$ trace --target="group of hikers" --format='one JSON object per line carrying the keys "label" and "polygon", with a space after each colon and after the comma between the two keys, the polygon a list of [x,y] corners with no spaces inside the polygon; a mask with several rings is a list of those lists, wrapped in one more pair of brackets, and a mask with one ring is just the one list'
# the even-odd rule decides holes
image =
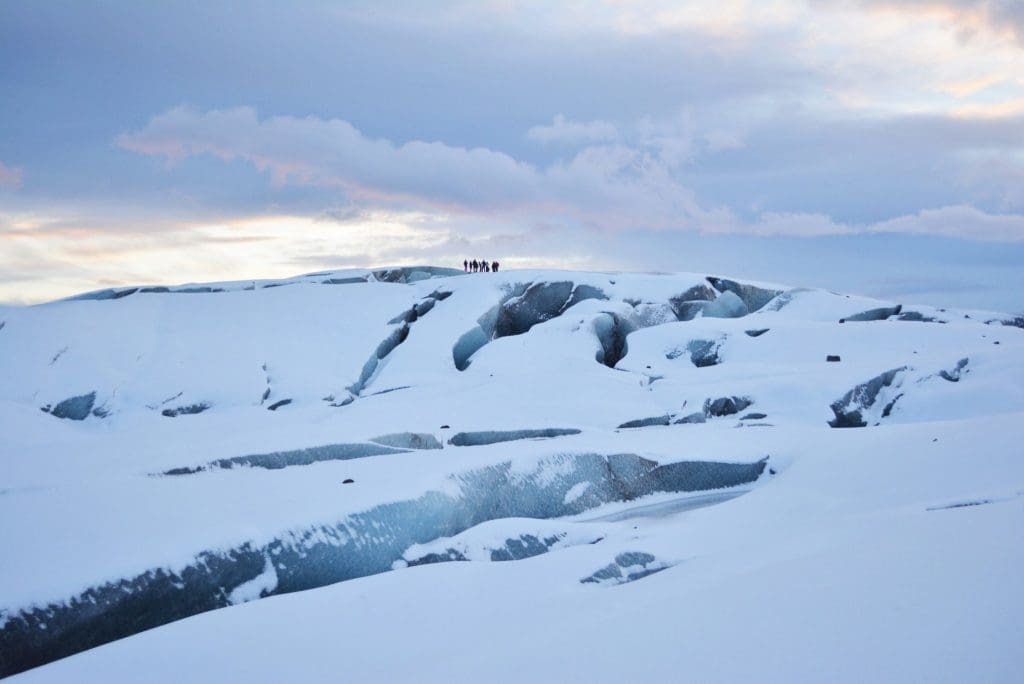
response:
{"label": "group of hikers", "polygon": [[471,260],[464,260],[463,264],[465,272],[498,272],[500,265],[498,261],[489,262],[485,260],[480,260],[475,259]]}

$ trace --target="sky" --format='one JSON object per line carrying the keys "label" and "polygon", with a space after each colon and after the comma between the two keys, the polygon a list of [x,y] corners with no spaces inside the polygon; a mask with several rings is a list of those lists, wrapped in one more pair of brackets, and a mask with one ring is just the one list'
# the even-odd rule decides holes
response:
{"label": "sky", "polygon": [[332,268],[425,264],[459,266],[465,258],[497,259],[508,268],[706,272],[930,304],[1024,312],[1024,2],[1009,0],[718,0],[712,2],[491,0],[420,2],[180,2],[0,0],[0,303],[31,304],[110,286],[281,277]]}

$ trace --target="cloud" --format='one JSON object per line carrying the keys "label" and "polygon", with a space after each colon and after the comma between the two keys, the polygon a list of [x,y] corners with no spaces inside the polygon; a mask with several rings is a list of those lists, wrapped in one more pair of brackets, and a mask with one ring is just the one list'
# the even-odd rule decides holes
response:
{"label": "cloud", "polygon": [[1024,3],[1016,0],[814,0],[815,4],[850,5],[919,15],[923,12],[930,12],[950,22],[962,37],[969,38],[980,31],[1006,35],[1024,46]]}
{"label": "cloud", "polygon": [[564,115],[559,114],[554,117],[551,125],[543,125],[531,127],[525,135],[528,139],[544,143],[561,143],[574,144],[612,141],[618,137],[618,132],[615,126],[609,122],[598,120],[586,122],[577,122],[568,120]]}
{"label": "cloud", "polygon": [[0,162],[0,186],[10,186],[17,187],[21,185],[23,176],[20,168],[14,168],[6,166],[3,162]]}
{"label": "cloud", "polygon": [[977,240],[996,241],[1024,241],[1024,215],[995,215],[986,213],[970,206],[959,205],[933,209],[923,210],[913,215],[899,217],[871,225],[867,231],[875,233],[896,233],[956,237],[965,237]]}
{"label": "cloud", "polygon": [[652,124],[638,145],[604,144],[586,146],[570,158],[539,167],[492,149],[451,146],[441,142],[414,140],[399,145],[386,139],[370,139],[345,120],[280,116],[260,119],[252,107],[203,112],[189,107],[178,107],[153,118],[143,129],[118,136],[117,143],[126,150],[179,162],[191,156],[210,155],[226,161],[242,160],[269,174],[274,185],[298,184],[340,189],[357,203],[457,213],[484,212],[511,215],[552,213],[594,226],[625,229],[638,225],[663,229],[684,228],[712,229],[721,212],[701,208],[691,191],[674,179],[671,169],[688,153],[689,143],[677,134],[668,134]]}
{"label": "cloud", "polygon": [[482,148],[451,147],[442,143],[416,140],[399,145],[385,139],[371,139],[342,119],[278,116],[260,120],[254,108],[244,107],[204,112],[183,105],[153,118],[143,130],[118,136],[117,143],[125,149],[142,154],[165,157],[174,162],[206,153],[226,161],[242,160],[269,174],[276,185],[297,184],[340,188],[357,198],[398,201],[404,198],[437,198],[443,202],[487,206],[514,199],[520,202],[536,194],[539,177],[535,169],[502,153]]}
{"label": "cloud", "polygon": [[[965,202],[899,212],[874,221],[837,220],[829,211],[764,209],[743,220],[727,205],[707,205],[683,180],[696,158],[722,150],[741,155],[741,172],[753,171],[760,187],[769,188],[757,167],[789,178],[821,178],[822,163],[851,156],[874,176],[892,146],[919,150],[924,159],[940,138],[952,152],[964,150],[976,155],[1022,144],[1019,120],[977,121],[936,117],[915,117],[878,122],[849,122],[830,127],[822,122],[760,131],[774,142],[750,153],[737,137],[716,129],[702,134],[689,112],[661,121],[647,119],[619,128],[603,122],[578,123],[556,116],[553,125],[534,128],[534,136],[581,141],[589,137],[601,138],[543,166],[530,164],[499,151],[414,140],[402,144],[368,137],[345,120],[280,116],[261,119],[250,107],[205,112],[182,106],[153,118],[143,129],[119,136],[118,143],[125,149],[178,162],[192,156],[211,155],[226,161],[241,160],[269,174],[273,184],[339,188],[353,201],[342,207],[320,212],[319,220],[347,224],[389,222],[389,212],[401,212],[406,223],[461,215],[464,225],[473,217],[519,225],[536,225],[540,220],[601,231],[683,230],[703,233],[806,236],[892,232],[957,236],[974,240],[1024,240],[1020,216],[988,213]],[[799,191],[812,197],[818,183],[812,183]],[[794,150],[792,140],[800,140],[807,150]],[[615,140],[603,139],[615,130]]]}

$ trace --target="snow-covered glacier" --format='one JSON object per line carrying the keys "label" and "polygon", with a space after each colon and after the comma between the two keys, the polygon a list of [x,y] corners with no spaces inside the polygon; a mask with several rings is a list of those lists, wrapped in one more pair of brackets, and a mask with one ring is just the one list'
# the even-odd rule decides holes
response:
{"label": "snow-covered glacier", "polygon": [[1011,679],[1023,664],[1014,646],[1023,627],[1024,497],[1024,321],[1011,314],[918,306],[714,275],[514,271],[474,275],[432,266],[323,272],[284,280],[115,288],[37,306],[0,307],[0,675],[43,681],[110,679],[158,681],[381,679],[520,679],[521,670],[499,666],[503,658],[527,656],[537,681],[876,679]]}

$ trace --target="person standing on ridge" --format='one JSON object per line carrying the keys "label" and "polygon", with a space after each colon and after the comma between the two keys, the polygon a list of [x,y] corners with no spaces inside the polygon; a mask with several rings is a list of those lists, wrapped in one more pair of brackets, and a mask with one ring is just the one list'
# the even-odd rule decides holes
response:
{"label": "person standing on ridge", "polygon": [[492,264],[492,271],[496,273],[499,269],[499,262],[495,260]]}
{"label": "person standing on ridge", "polygon": [[465,260],[465,258],[463,264],[464,268],[464,272],[468,272],[469,271],[469,267],[468,260]]}

